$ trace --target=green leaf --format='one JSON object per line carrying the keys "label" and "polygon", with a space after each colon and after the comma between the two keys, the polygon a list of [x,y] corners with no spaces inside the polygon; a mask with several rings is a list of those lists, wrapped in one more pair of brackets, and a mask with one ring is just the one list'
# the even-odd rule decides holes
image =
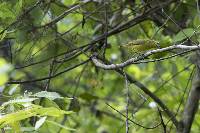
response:
{"label": "green leaf", "polygon": [[62,125],[53,121],[46,120],[46,122],[47,122],[54,125],[66,130],[75,131],[77,129],[70,128]]}
{"label": "green leaf", "polygon": [[2,58],[0,58],[0,75],[3,74],[4,74],[10,71],[12,68],[10,64],[6,64],[8,63]]}
{"label": "green leaf", "polygon": [[34,111],[39,115],[42,116],[48,116],[59,117],[61,115],[74,113],[71,111],[65,111],[54,107],[51,107],[47,108],[40,108]]}
{"label": "green leaf", "polygon": [[23,99],[19,99],[9,100],[9,101],[2,104],[2,106],[5,106],[10,104],[19,103],[29,103],[39,98],[21,98]]}
{"label": "green leaf", "polygon": [[80,104],[77,98],[73,98],[70,103],[69,108],[69,110],[71,110],[75,112],[79,112],[81,107],[80,108]]}
{"label": "green leaf", "polygon": [[1,128],[9,124],[13,123],[17,121],[21,121],[21,120],[34,116],[38,115],[37,114],[37,112],[33,111],[38,108],[33,107],[28,109],[18,111],[13,113],[8,114],[1,116],[0,123],[0,128]]}
{"label": "green leaf", "polygon": [[84,94],[83,92],[80,96],[81,98],[87,101],[92,101],[90,100],[98,99],[98,97],[93,95],[86,92]]}
{"label": "green leaf", "polygon": [[7,31],[4,31],[0,36],[0,41],[1,41],[6,37],[7,33]]}
{"label": "green leaf", "polygon": [[14,91],[15,93],[17,89],[19,85],[20,84],[17,84],[15,85],[9,89],[8,93],[9,95],[13,95],[14,93]]}
{"label": "green leaf", "polygon": [[200,19],[199,14],[198,14],[194,17],[193,22],[194,27],[198,27],[200,24]]}
{"label": "green leaf", "polygon": [[31,18],[33,19],[32,22],[36,25],[40,25],[42,21],[44,16],[43,15],[43,10],[41,8],[37,7],[33,9],[30,14],[31,14]]}
{"label": "green leaf", "polygon": [[[54,101],[47,98],[44,98],[42,101],[42,102],[44,106],[42,107],[52,107],[59,108],[59,105]],[[63,100],[62,98],[61,100]]]}
{"label": "green leaf", "polygon": [[19,43],[23,43],[27,41],[28,37],[27,31],[24,29],[25,30],[19,29],[21,30],[17,30],[15,34],[16,36],[16,41]]}
{"label": "green leaf", "polygon": [[4,2],[3,1],[0,5],[0,17],[1,19],[12,18],[12,19],[16,17],[15,16],[14,14],[11,10],[8,3]]}
{"label": "green leaf", "polygon": [[12,129],[15,133],[21,133],[20,124],[17,120],[16,122],[10,123],[10,125]]}
{"label": "green leaf", "polygon": [[36,130],[35,129],[34,127],[21,127],[21,131],[24,132],[32,132],[32,133]]}
{"label": "green leaf", "polygon": [[43,106],[33,105],[30,107],[25,109],[12,113],[1,116],[0,123],[0,128],[6,127],[5,126],[21,120],[29,118],[33,116],[48,116],[59,117],[61,115],[74,113],[71,111],[66,111],[52,107],[46,108],[41,107]]}
{"label": "green leaf", "polygon": [[178,31],[180,32],[173,37],[173,42],[177,42],[187,38],[187,37],[191,37],[194,33],[194,29],[190,28],[185,28],[187,29],[184,29],[180,31]]}
{"label": "green leaf", "polygon": [[51,100],[54,100],[59,98],[60,99],[64,97],[61,97],[58,93],[54,92],[40,91],[42,92],[39,92],[31,96],[40,97],[41,98],[42,97],[47,98]]}
{"label": "green leaf", "polygon": [[1,58],[0,59],[0,86],[5,84],[6,81],[7,83],[8,78],[9,80],[8,73],[12,68],[9,64],[7,64],[5,60]]}
{"label": "green leaf", "polygon": [[[52,3],[50,7],[53,14],[53,15],[57,16],[63,13],[66,9],[61,6],[56,5],[58,4]],[[57,3],[60,5],[66,6],[62,4],[63,3],[58,1]]]}
{"label": "green leaf", "polygon": [[18,14],[22,11],[23,7],[23,0],[17,0],[19,1],[15,4],[14,8],[17,14]]}

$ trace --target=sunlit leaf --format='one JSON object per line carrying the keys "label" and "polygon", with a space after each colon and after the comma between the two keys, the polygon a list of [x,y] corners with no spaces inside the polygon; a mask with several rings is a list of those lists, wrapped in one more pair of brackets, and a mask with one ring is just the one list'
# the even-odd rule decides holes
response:
{"label": "sunlit leaf", "polygon": [[47,98],[51,100],[54,100],[60,98],[64,98],[62,97],[58,94],[59,93],[53,92],[42,91],[37,93],[36,93],[33,95],[31,96],[39,97],[43,97]]}
{"label": "sunlit leaf", "polygon": [[46,117],[42,117],[36,122],[35,126],[35,130],[39,129],[43,124],[45,121],[47,117],[45,116]]}
{"label": "sunlit leaf", "polygon": [[5,102],[1,105],[4,106],[15,103],[26,103],[31,102],[38,99],[39,98],[20,98],[22,99],[17,99],[11,100],[7,102]]}
{"label": "sunlit leaf", "polygon": [[6,37],[7,31],[4,31],[0,36],[0,41],[1,41]]}
{"label": "sunlit leaf", "polygon": [[21,131],[20,127],[21,127],[19,122],[17,120],[16,122],[10,123],[10,125],[13,131],[15,131],[15,133],[21,133]]}
{"label": "sunlit leaf", "polygon": [[33,105],[33,106],[23,110],[20,110],[16,112],[4,115],[1,116],[0,123],[0,128],[1,128],[11,123],[13,123],[17,121],[21,121],[21,120],[29,118],[33,116],[48,116],[59,117],[61,115],[74,113],[71,111],[66,111],[52,107],[46,108],[44,108],[40,106]]}
{"label": "sunlit leaf", "polygon": [[16,88],[20,85],[18,84],[16,85],[15,85],[10,89],[8,93],[9,95],[13,95],[13,93],[18,89]]}

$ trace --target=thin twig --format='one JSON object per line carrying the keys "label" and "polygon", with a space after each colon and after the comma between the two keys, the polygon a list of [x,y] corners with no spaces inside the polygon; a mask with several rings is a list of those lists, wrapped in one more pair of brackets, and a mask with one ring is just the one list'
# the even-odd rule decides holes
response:
{"label": "thin twig", "polygon": [[[152,127],[146,127],[140,124],[135,122],[136,121],[131,120],[128,116],[128,120],[134,124],[145,129],[154,129],[158,127],[158,125],[159,127],[161,123],[159,123]],[[107,105],[112,109],[118,113],[125,118],[126,118],[126,115],[125,115],[110,105],[111,104],[106,103],[106,105]]]}
{"label": "thin twig", "polygon": [[126,133],[130,132],[129,131],[129,124],[128,120],[129,116],[128,117],[129,111],[128,109],[129,105],[129,92],[128,81],[126,75],[126,74],[123,70],[125,83],[126,97],[126,110],[125,108],[126,112]]}
{"label": "thin twig", "polygon": [[63,74],[80,66],[84,64],[85,64],[91,60],[89,59],[86,60],[81,62],[77,64],[67,68],[66,69],[51,76],[49,76],[41,78],[31,80],[19,81],[8,81],[7,84],[23,84],[28,83],[37,82],[49,79],[54,78],[61,75],[62,74]]}
{"label": "thin twig", "polygon": [[[55,63],[55,59],[53,59],[50,65],[49,72],[49,76],[52,76]],[[48,79],[46,85],[45,90],[46,92],[49,88],[51,79]]]}
{"label": "thin twig", "polygon": [[162,114],[160,109],[159,108],[158,106],[157,108],[161,121],[161,126],[162,124],[163,128],[164,133],[167,133],[166,127],[166,123],[165,125]]}

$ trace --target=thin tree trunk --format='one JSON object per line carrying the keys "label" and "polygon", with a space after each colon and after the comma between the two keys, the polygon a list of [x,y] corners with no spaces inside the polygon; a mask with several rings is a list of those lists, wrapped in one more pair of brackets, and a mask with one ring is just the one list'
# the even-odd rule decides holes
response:
{"label": "thin tree trunk", "polygon": [[180,125],[178,129],[178,133],[190,133],[190,131],[192,126],[193,120],[194,122],[195,115],[198,109],[199,102],[200,96],[200,58],[199,58],[200,56],[198,54],[200,53],[197,53],[197,55],[195,59],[196,69],[195,77],[193,78],[192,87],[190,92],[185,106],[184,111],[181,122],[180,121]]}

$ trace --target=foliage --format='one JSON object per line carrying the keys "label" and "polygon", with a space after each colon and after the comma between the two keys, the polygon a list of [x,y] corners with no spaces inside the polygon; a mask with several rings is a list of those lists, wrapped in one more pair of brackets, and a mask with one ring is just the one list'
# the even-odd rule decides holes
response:
{"label": "foliage", "polygon": [[[191,58],[194,51],[185,51],[182,49],[174,49],[154,54],[146,58],[139,58],[145,53],[152,50],[165,48],[171,46],[191,43],[187,46],[194,46],[199,44],[199,27],[200,23],[198,2],[189,0],[171,0],[167,1],[161,0],[62,0],[0,0],[0,99],[1,106],[0,127],[2,131],[11,132],[46,132],[53,133],[57,132],[61,133],[70,132],[90,133],[125,132],[127,127],[126,122],[129,117],[129,132],[144,133],[155,133],[164,132],[163,121],[167,132],[176,132],[176,127],[164,109],[148,94],[144,90],[145,87],[157,97],[167,106],[169,110],[175,114],[177,119],[181,119],[191,86],[191,80],[194,74],[194,66]],[[92,56],[96,56],[100,61],[106,65],[111,64],[119,64],[125,62],[131,58],[135,58],[142,59],[121,69],[104,70],[96,66],[92,60]],[[194,120],[191,132],[199,132],[199,118],[199,110]],[[124,72],[131,76],[127,78],[129,82],[126,85]],[[145,44],[142,46],[134,45],[139,43]],[[130,82],[130,77],[135,81]],[[129,99],[129,105],[127,102],[127,96]],[[121,73],[119,71],[123,69]]]}
{"label": "foliage", "polygon": [[[4,102],[1,107],[1,111],[0,128],[2,128],[8,126],[9,126],[14,130],[18,132],[21,132],[20,125],[21,125],[20,122],[23,123],[23,120],[34,117],[36,118],[36,117],[40,118],[37,122],[36,120],[35,129],[36,130],[38,130],[42,125],[45,121],[49,122],[51,122],[46,120],[47,117],[59,117],[65,114],[67,115],[73,113],[70,111],[64,111],[57,107],[44,107],[34,104],[30,103],[32,102],[39,99],[41,97],[33,98],[25,96],[26,97],[22,97],[12,100],[7,101],[9,102]],[[64,129],[73,130],[75,129],[67,128],[67,127]],[[48,98],[50,97],[47,95],[42,96]],[[36,97],[37,93],[32,96]],[[29,128],[31,128],[30,126]],[[50,92],[49,93],[50,95]]]}

